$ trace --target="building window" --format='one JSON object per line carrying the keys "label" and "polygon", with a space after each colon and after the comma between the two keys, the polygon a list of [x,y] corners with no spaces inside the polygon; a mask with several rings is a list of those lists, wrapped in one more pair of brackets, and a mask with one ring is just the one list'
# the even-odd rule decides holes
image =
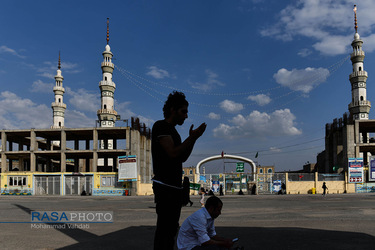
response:
{"label": "building window", "polygon": [[10,176],[8,182],[9,186],[26,186],[27,184],[27,180],[26,176]]}
{"label": "building window", "polygon": [[263,174],[263,169],[259,169],[259,173],[262,174]]}
{"label": "building window", "polygon": [[189,173],[191,176],[193,174],[193,170],[190,170]]}
{"label": "building window", "polygon": [[359,67],[359,71],[362,71],[362,67]]}
{"label": "building window", "polygon": [[117,185],[116,176],[102,176],[101,179],[101,186],[104,187],[115,187]]}
{"label": "building window", "polygon": [[360,99],[362,102],[364,98],[363,97],[362,95],[360,98]]}
{"label": "building window", "polygon": [[107,81],[107,77],[105,77],[105,81]]}
{"label": "building window", "polygon": [[107,107],[105,103],[104,105],[104,109],[108,108]]}
{"label": "building window", "polygon": [[268,169],[268,173],[272,173],[272,169],[270,169],[272,168]]}

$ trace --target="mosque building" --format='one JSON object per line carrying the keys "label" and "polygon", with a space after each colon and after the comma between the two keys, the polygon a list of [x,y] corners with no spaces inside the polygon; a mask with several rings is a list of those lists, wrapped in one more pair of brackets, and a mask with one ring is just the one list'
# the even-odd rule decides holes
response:
{"label": "mosque building", "polygon": [[[348,113],[345,113],[342,118],[334,119],[332,123],[326,124],[325,150],[318,155],[316,167],[318,172],[327,173],[338,173],[342,172],[349,173],[348,180],[351,183],[362,183],[370,179],[370,169],[368,168],[375,153],[375,140],[370,138],[370,134],[375,132],[375,120],[369,118],[371,104],[367,97],[366,87],[368,75],[364,68],[364,63],[365,53],[362,48],[363,43],[358,32],[356,5],[354,9],[355,29],[354,39],[351,44],[353,50],[350,56],[352,64],[352,72],[349,76],[349,80],[351,85],[351,102],[348,106]],[[363,161],[365,172],[362,177],[350,177],[351,165],[352,161],[357,162]]]}
{"label": "mosque building", "polygon": [[101,105],[97,112],[99,126],[92,128],[65,128],[65,113],[67,106],[63,101],[64,90],[60,51],[54,89],[54,101],[51,105],[53,113],[53,123],[50,129],[0,130],[1,140],[1,173],[0,186],[2,195],[16,194],[21,195],[79,195],[83,193],[93,195],[145,195],[152,194],[151,177],[152,173],[151,162],[151,147],[150,130],[140,123],[138,118],[131,118],[131,125],[124,127],[115,127],[116,120],[121,119],[114,108],[114,94],[116,86],[112,79],[114,67],[112,60],[113,55],[109,43],[109,21],[107,18],[107,43],[103,54],[103,62],[101,63],[102,79],[99,83],[99,88],[101,92]]}

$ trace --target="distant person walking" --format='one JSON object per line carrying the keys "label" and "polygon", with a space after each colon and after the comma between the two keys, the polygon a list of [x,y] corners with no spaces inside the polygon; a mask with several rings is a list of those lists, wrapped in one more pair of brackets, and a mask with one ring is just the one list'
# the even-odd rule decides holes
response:
{"label": "distant person walking", "polygon": [[324,181],[322,186],[323,190],[323,194],[325,197],[326,194],[326,190],[329,188],[327,187],[325,182]]}
{"label": "distant person walking", "polygon": [[183,93],[175,91],[168,96],[163,108],[164,120],[160,120],[154,123],[152,130],[152,146],[151,144],[154,177],[153,178],[153,188],[156,205],[157,221],[154,242],[154,249],[167,250],[172,250],[174,246],[174,240],[178,229],[183,195],[181,184],[182,172],[182,163],[186,161],[190,155],[197,140],[204,132],[207,124],[203,123],[195,130],[192,124],[189,131],[189,136],[182,142],[180,136],[175,127],[177,125],[182,125],[188,116],[188,103]]}
{"label": "distant person walking", "polygon": [[204,207],[205,203],[204,201],[204,197],[206,193],[203,187],[201,188],[200,189],[200,190],[198,194],[201,195],[201,200],[200,201],[201,207]]}
{"label": "distant person walking", "polygon": [[220,184],[219,193],[220,196],[223,196],[224,195],[223,190],[223,186],[224,185]]}
{"label": "distant person walking", "polygon": [[186,206],[189,202],[191,207],[193,205],[193,203],[190,199],[190,182],[188,177],[186,176],[185,175],[183,182],[183,200],[182,205],[185,206]]}

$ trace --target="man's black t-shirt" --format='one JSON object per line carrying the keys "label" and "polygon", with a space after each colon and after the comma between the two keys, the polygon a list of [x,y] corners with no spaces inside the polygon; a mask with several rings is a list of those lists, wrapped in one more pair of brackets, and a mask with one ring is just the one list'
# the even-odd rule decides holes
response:
{"label": "man's black t-shirt", "polygon": [[178,187],[181,187],[182,177],[182,164],[181,160],[173,159],[169,157],[160,144],[159,139],[164,136],[171,136],[173,140],[175,146],[181,145],[181,138],[174,126],[164,120],[159,120],[153,125],[152,132],[152,147],[151,145],[153,165],[154,179],[162,182],[166,184]]}

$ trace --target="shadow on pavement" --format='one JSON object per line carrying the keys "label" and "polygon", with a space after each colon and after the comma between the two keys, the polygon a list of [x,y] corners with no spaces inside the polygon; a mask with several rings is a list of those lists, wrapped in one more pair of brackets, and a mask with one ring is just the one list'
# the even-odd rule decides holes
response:
{"label": "shadow on pavement", "polygon": [[[243,246],[247,249],[275,249],[279,250],[290,249],[309,249],[335,249],[340,250],[351,249],[374,249],[375,237],[367,234],[359,233],[299,228],[272,228],[250,227],[217,227],[216,230],[219,235],[232,238],[239,237],[238,245]],[[79,243],[59,249],[126,249],[139,250],[152,249],[155,226],[140,226],[138,227],[131,227],[102,236],[92,237],[87,238],[84,233],[78,231],[74,238],[79,241]]]}

